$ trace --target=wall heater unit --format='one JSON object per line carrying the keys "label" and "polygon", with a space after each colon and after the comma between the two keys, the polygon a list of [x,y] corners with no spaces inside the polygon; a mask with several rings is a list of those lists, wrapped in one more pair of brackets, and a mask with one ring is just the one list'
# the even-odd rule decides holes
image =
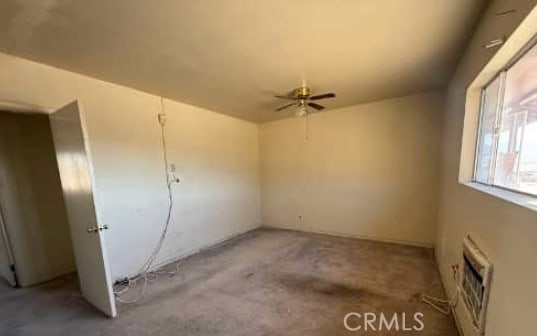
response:
{"label": "wall heater unit", "polygon": [[463,239],[463,248],[462,273],[460,279],[460,294],[463,300],[467,312],[474,326],[476,335],[484,335],[485,329],[485,322],[488,299],[490,288],[492,272],[492,265],[471,238],[469,235]]}

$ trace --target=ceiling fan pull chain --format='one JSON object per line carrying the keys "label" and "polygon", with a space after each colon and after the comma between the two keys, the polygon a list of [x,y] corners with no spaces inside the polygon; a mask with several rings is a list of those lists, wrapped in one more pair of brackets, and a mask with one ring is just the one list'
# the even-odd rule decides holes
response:
{"label": "ceiling fan pull chain", "polygon": [[310,128],[309,121],[310,123],[309,118],[310,118],[309,114],[306,114],[306,140],[309,140]]}

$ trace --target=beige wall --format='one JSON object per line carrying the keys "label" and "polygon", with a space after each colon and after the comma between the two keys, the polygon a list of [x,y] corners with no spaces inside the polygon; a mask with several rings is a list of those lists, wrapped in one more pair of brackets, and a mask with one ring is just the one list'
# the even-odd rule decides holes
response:
{"label": "beige wall", "polygon": [[[3,54],[0,54],[0,102],[7,101],[44,107],[48,111],[56,109],[78,98],[86,113],[87,127],[91,144],[96,184],[99,194],[101,216],[110,227],[105,236],[113,280],[137,272],[155,247],[165,222],[167,207],[167,198],[160,133],[157,116],[160,111],[160,97]],[[175,164],[182,182],[173,186],[175,204],[170,231],[156,264],[187,254],[226,238],[258,226],[260,222],[260,195],[258,175],[258,127],[254,124],[184,104],[165,100],[164,105],[168,118],[167,131],[170,162]]]}
{"label": "beige wall", "polygon": [[417,95],[391,99],[364,105],[359,105],[309,116],[309,138],[306,139],[308,118],[293,118],[262,124],[260,128],[263,225],[344,235],[432,246],[437,222],[437,202],[439,175],[441,112],[443,108],[443,95],[437,91]]}
{"label": "beige wall", "polygon": [[[510,34],[536,1],[524,0],[496,0],[491,3],[449,87],[443,123],[441,119],[443,94],[429,93],[345,108],[309,117],[309,139],[306,139],[306,118],[286,119],[259,126],[260,156],[258,152],[258,129],[256,125],[183,104],[165,100],[169,121],[168,130],[171,162],[176,164],[182,182],[173,186],[176,203],[170,235],[159,261],[177,257],[259,224],[428,245],[433,242],[437,219],[438,172],[442,170],[439,221],[436,250],[441,272],[450,294],[454,295],[454,282],[449,275],[449,264],[459,261],[462,236],[471,233],[495,265],[488,321],[487,336],[528,335],[533,333],[533,321],[537,315],[537,271],[533,265],[537,257],[537,214],[532,211],[458,184],[460,147],[464,113],[466,88],[494,53],[481,47],[492,39]],[[52,111],[78,98],[86,111],[103,217],[111,227],[105,236],[114,279],[137,270],[156,242],[166,214],[166,197],[158,122],[159,100],[156,96],[6,55],[0,53],[0,100],[40,106]],[[498,17],[494,14],[513,8],[517,10],[515,14]],[[443,133],[441,168],[439,164],[439,133]],[[258,176],[259,156],[262,191],[261,203]]]}
{"label": "beige wall", "polygon": [[45,281],[75,271],[74,259],[61,187],[48,118],[42,115],[25,115],[0,112],[0,203],[14,256],[18,279],[22,287]]}
{"label": "beige wall", "polygon": [[[470,188],[458,183],[459,163],[462,130],[464,117],[466,89],[495,52],[482,48],[491,39],[503,36],[508,36],[535,4],[535,1],[517,0],[497,0],[492,2],[484,15],[449,87],[445,117],[443,142],[442,191],[441,195],[440,222],[436,249],[438,261],[443,278],[452,298],[455,292],[455,284],[450,274],[449,265],[460,260],[462,237],[470,232],[494,265],[494,272],[487,319],[487,336],[524,335],[534,335],[537,312],[537,291],[534,286],[537,282],[537,269],[534,264],[537,259],[537,213],[533,211]],[[465,321],[461,304],[456,311],[465,331],[465,335],[472,335],[470,325]],[[494,14],[509,9],[517,9],[515,14],[498,17]]]}

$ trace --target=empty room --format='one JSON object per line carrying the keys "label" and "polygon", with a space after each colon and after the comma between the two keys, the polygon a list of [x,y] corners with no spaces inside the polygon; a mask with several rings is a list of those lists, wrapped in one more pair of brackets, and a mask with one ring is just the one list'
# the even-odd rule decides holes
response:
{"label": "empty room", "polygon": [[537,16],[535,0],[213,1],[4,0],[0,2],[0,336],[54,335],[109,336],[126,335],[313,335],[534,336],[537,313]]}

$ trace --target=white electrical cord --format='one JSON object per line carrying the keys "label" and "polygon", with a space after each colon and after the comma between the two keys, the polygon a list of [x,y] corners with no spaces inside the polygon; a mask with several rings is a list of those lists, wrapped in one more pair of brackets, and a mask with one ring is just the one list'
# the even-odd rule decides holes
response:
{"label": "white electrical cord", "polygon": [[[145,295],[149,281],[154,280],[161,274],[166,274],[171,276],[175,275],[179,270],[180,264],[178,261],[174,270],[160,270],[150,271],[151,267],[162,248],[170,225],[173,206],[172,181],[168,171],[169,164],[168,160],[165,128],[166,122],[166,116],[164,109],[163,98],[161,97],[160,102],[161,112],[158,117],[161,130],[161,141],[162,145],[164,166],[168,196],[168,207],[165,225],[158,242],[155,248],[147,260],[134,277],[128,279],[125,287],[121,290],[113,293],[119,302],[131,304],[136,303],[145,297]],[[140,280],[142,280],[143,284],[141,290],[134,298],[130,299],[123,298],[122,295],[126,293],[131,289],[137,287]]]}
{"label": "white electrical cord", "polygon": [[438,311],[445,315],[449,315],[450,314],[452,309],[455,308],[458,302],[459,290],[458,292],[458,288],[454,299],[452,300],[446,300],[437,298],[424,294],[421,295],[421,299],[424,303],[428,304]]}
{"label": "white electrical cord", "polygon": [[[165,274],[169,276],[173,276],[177,274],[181,265],[178,261],[176,265],[172,270],[163,270],[147,271],[132,278],[128,279],[127,283],[124,288],[114,293],[118,302],[129,304],[133,304],[141,302],[146,296],[146,291],[150,282],[157,279],[159,275]],[[141,289],[135,297],[131,299],[127,299],[121,296],[126,293],[130,290],[138,287],[138,282],[143,280]]]}
{"label": "white electrical cord", "polygon": [[457,306],[460,293],[460,287],[458,286],[458,282],[457,274],[459,273],[454,273],[456,282],[457,282],[456,289],[455,297],[451,300],[449,300],[449,294],[448,296],[448,300],[438,298],[430,296],[426,294],[421,293],[421,298],[422,302],[428,304],[441,313],[445,315],[449,315],[453,309]]}

